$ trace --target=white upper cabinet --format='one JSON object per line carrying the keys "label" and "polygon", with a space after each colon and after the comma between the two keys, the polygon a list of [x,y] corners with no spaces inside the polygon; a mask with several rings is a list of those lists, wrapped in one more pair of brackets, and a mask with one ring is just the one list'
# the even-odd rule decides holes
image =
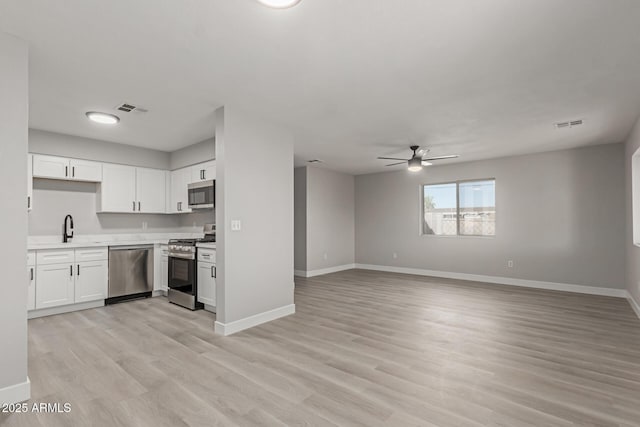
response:
{"label": "white upper cabinet", "polygon": [[215,161],[211,161],[196,165],[191,167],[191,183],[212,180],[216,178],[216,174]]}
{"label": "white upper cabinet", "polygon": [[98,204],[97,209],[98,212],[137,212],[136,187],[136,167],[112,164],[103,164],[103,178],[97,199]]}
{"label": "white upper cabinet", "polygon": [[41,155],[37,154],[33,156],[33,176],[41,178],[62,179],[67,179],[69,176],[69,159],[60,157]]}
{"label": "white upper cabinet", "polygon": [[33,177],[42,178],[69,180],[97,182],[102,181],[102,163],[96,162],[59,157],[35,154],[33,157]]}
{"label": "white upper cabinet", "polygon": [[126,213],[130,212],[153,213],[166,213],[166,171],[154,169],[142,168],[112,164],[103,164],[103,177],[98,196],[98,212],[113,212]]}
{"label": "white upper cabinet", "polygon": [[71,159],[70,161],[71,175],[71,179],[81,181],[98,182],[102,182],[102,163],[90,161]]}
{"label": "white upper cabinet", "polygon": [[171,188],[172,186],[171,196],[170,213],[187,213],[192,211],[188,206],[188,185],[191,181],[192,176],[191,167],[187,168],[179,169],[171,172]]}
{"label": "white upper cabinet", "polygon": [[31,211],[33,207],[33,155],[29,154],[28,157],[28,169],[27,203],[27,207],[28,211]]}
{"label": "white upper cabinet", "polygon": [[139,212],[152,213],[166,213],[166,190],[165,192],[166,180],[165,171],[156,169],[136,168],[136,181],[137,209]]}

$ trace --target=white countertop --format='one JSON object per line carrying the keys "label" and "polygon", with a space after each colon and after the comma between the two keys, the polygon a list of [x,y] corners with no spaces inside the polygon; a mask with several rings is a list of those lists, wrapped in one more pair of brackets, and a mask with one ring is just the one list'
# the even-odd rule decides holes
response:
{"label": "white countertop", "polygon": [[121,246],[138,245],[167,244],[170,239],[189,238],[197,238],[202,237],[202,233],[143,233],[139,234],[87,235],[74,237],[71,242],[63,243],[60,236],[30,236],[28,239],[28,250],[67,249],[94,247]]}

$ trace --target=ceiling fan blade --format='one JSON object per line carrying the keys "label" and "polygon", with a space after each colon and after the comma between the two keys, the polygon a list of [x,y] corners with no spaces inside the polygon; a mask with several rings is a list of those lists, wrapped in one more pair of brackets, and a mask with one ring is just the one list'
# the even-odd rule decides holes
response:
{"label": "ceiling fan blade", "polygon": [[406,164],[406,161],[401,161],[403,162],[399,162],[391,164],[385,165],[386,166],[394,166],[402,164]]}
{"label": "ceiling fan blade", "polygon": [[376,159],[391,160],[397,160],[408,161],[409,159],[396,158],[384,157],[379,157]]}
{"label": "ceiling fan blade", "polygon": [[460,156],[456,155],[447,155],[445,156],[440,156],[428,158],[424,158],[421,160],[426,161],[438,160],[447,159],[457,158]]}

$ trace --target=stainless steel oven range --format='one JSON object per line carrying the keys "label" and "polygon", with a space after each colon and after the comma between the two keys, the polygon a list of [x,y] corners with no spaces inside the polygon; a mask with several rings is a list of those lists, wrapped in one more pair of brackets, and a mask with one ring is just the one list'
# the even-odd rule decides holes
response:
{"label": "stainless steel oven range", "polygon": [[199,239],[185,239],[169,240],[168,292],[168,297],[169,301],[175,304],[194,310],[202,309],[204,305],[197,301],[197,252],[196,243],[201,242],[215,242],[215,231],[208,230],[208,234],[203,238]]}
{"label": "stainless steel oven range", "polygon": [[187,239],[183,240],[173,240],[169,242],[168,291],[168,301],[193,310],[204,308],[202,304],[197,302],[197,281],[196,250],[196,239]]}

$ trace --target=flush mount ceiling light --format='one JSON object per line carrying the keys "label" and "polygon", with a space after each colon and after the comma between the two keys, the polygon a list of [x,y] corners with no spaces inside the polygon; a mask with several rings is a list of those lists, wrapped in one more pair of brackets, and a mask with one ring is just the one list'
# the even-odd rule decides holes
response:
{"label": "flush mount ceiling light", "polygon": [[262,3],[262,4],[272,8],[283,9],[287,8],[292,7],[299,3],[302,0],[258,0],[258,2]]}
{"label": "flush mount ceiling light", "polygon": [[92,111],[85,113],[88,119],[97,123],[103,124],[107,124],[111,125],[116,124],[120,121],[119,117],[112,114],[105,113],[99,112]]}

